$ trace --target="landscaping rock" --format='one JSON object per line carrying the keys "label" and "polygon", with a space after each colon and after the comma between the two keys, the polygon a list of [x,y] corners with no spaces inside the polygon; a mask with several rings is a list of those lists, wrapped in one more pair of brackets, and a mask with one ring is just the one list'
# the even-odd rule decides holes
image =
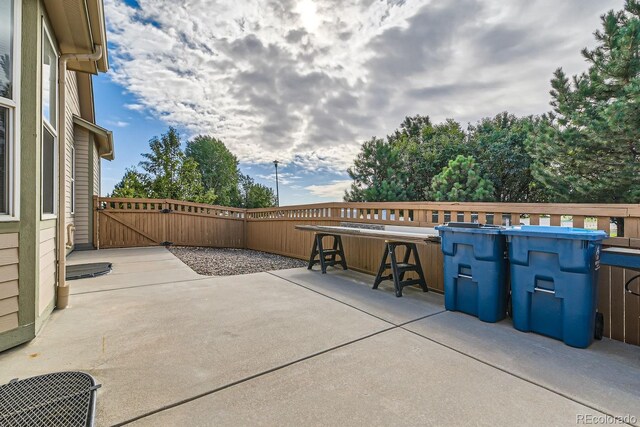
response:
{"label": "landscaping rock", "polygon": [[168,249],[177,257],[200,275],[219,276],[235,275],[303,267],[307,265],[306,261],[258,251],[244,249],[224,248],[192,247],[169,247]]}

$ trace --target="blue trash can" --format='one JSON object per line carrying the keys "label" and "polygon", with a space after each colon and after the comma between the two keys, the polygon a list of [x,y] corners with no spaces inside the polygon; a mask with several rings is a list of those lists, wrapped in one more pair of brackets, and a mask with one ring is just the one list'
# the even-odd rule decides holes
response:
{"label": "blue trash can", "polygon": [[597,274],[600,267],[600,253],[603,241],[607,236],[604,231],[552,226],[523,226],[507,228],[503,233],[507,237],[511,279],[511,294],[514,327],[521,331],[534,332],[564,341],[568,345],[580,348],[587,348],[593,342],[596,319],[597,287]]}
{"label": "blue trash can", "polygon": [[504,227],[464,223],[450,223],[445,225],[436,227],[441,237],[441,246],[444,257],[444,275],[445,309],[453,311],[458,311],[473,315],[486,322],[496,322],[505,318],[506,314],[507,288],[507,264],[505,258],[505,239],[500,232]]}

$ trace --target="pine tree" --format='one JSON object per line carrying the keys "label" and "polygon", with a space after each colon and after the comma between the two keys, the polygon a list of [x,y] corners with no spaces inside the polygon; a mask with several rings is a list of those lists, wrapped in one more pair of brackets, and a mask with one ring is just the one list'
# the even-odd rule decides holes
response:
{"label": "pine tree", "polygon": [[373,138],[363,144],[360,152],[354,162],[354,166],[348,169],[349,176],[354,180],[350,189],[345,194],[345,201],[408,201],[412,190],[408,183],[409,179],[408,174],[401,163],[399,152],[388,142],[378,138]]}
{"label": "pine tree", "polygon": [[542,182],[550,191],[553,200],[577,202],[625,202],[634,203],[640,201],[640,4],[638,0],[627,0],[623,11],[611,11],[602,16],[602,29],[594,33],[598,45],[593,50],[583,49],[582,54],[590,65],[588,71],[570,79],[561,68],[556,71],[552,80],[552,100],[553,112],[545,116],[536,128],[528,146],[535,160],[533,169],[535,178]]}
{"label": "pine tree", "polygon": [[433,200],[440,201],[470,202],[481,201],[491,201],[493,198],[494,189],[491,182],[481,177],[476,164],[472,157],[459,155],[455,159],[448,162],[448,166],[443,169],[441,173],[434,177],[431,186]]}

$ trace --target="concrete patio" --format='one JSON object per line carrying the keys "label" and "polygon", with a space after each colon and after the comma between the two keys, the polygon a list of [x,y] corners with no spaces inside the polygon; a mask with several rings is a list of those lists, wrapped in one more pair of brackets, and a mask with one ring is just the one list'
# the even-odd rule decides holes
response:
{"label": "concrete patio", "polygon": [[463,314],[444,311],[442,296],[407,289],[403,298],[396,298],[389,286],[370,290],[372,277],[351,271],[330,270],[327,275],[298,269],[217,278],[200,276],[163,248],[141,248],[73,253],[69,263],[113,261],[115,270],[107,276],[70,282],[73,294],[70,308],[54,313],[38,337],[29,343],[0,354],[0,383],[53,371],[79,370],[91,373],[102,386],[98,394],[97,424],[170,425],[492,425],[574,425],[587,417],[621,417],[640,426],[640,348],[605,339],[582,351],[544,337],[515,331],[508,321],[490,325]]}

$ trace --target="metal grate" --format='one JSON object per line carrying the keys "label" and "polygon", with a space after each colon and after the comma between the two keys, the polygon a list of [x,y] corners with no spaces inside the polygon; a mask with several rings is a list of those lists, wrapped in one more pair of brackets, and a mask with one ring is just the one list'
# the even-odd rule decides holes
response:
{"label": "metal grate", "polygon": [[92,376],[81,372],[60,372],[27,378],[23,380],[14,379],[7,384],[0,386],[0,426],[92,426],[94,421],[96,389],[101,386],[96,384]]}
{"label": "metal grate", "polygon": [[112,263],[106,262],[102,262],[98,263],[90,263],[74,265],[66,265],[66,280],[75,280],[79,279],[90,278],[102,275],[107,274],[112,271]]}

